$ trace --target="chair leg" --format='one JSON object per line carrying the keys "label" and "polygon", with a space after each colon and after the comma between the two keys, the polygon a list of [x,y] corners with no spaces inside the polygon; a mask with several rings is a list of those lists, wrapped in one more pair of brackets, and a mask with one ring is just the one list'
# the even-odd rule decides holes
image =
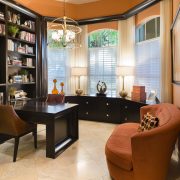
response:
{"label": "chair leg", "polygon": [[16,162],[17,153],[18,151],[19,141],[19,137],[15,137],[15,141],[14,150],[13,162]]}
{"label": "chair leg", "polygon": [[33,130],[34,142],[34,148],[37,149],[37,125],[34,131]]}

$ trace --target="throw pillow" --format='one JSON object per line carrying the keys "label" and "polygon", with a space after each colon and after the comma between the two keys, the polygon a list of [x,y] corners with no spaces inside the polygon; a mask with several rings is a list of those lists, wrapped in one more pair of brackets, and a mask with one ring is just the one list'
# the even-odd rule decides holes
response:
{"label": "throw pillow", "polygon": [[158,127],[159,123],[159,119],[156,117],[155,117],[149,113],[147,113],[147,115],[146,113],[141,121],[140,125],[138,129],[138,131],[142,132],[143,131],[152,129],[156,127]]}

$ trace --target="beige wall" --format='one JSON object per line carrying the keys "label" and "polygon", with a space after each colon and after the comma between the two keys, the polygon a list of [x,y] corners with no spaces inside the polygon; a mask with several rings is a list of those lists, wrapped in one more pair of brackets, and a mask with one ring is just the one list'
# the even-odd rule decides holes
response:
{"label": "beige wall", "polygon": [[[174,104],[175,104],[180,107],[180,85],[175,85],[174,83],[173,88],[173,100]],[[173,0],[173,15],[174,19],[177,12],[180,1],[180,0]]]}
{"label": "beige wall", "polygon": [[114,22],[101,23],[93,24],[88,25],[88,33],[92,33],[90,32],[100,29],[108,28],[111,29],[118,30],[118,21],[114,21]]}

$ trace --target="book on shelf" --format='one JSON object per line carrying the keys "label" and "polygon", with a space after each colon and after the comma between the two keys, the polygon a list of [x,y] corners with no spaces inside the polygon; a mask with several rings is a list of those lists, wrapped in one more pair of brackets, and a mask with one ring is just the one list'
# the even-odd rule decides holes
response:
{"label": "book on shelf", "polygon": [[22,62],[23,66],[32,67],[33,67],[32,60],[32,58],[25,58],[25,60],[24,58]]}
{"label": "book on shelf", "polygon": [[1,35],[5,35],[5,25],[4,24],[0,24],[0,33]]}
{"label": "book on shelf", "polygon": [[0,12],[0,19],[4,20],[4,13],[2,12]]}
{"label": "book on shelf", "polygon": [[15,46],[13,41],[9,39],[8,40],[8,50],[11,51],[15,51]]}
{"label": "book on shelf", "polygon": [[5,35],[5,25],[4,24],[0,24],[0,34]]}
{"label": "book on shelf", "polygon": [[0,92],[0,104],[3,104],[4,100],[3,101],[4,97],[4,93],[2,92]]}

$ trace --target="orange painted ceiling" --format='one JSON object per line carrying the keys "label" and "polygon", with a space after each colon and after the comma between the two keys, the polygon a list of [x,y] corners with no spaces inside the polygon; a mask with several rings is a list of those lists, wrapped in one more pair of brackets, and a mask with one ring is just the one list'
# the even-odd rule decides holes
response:
{"label": "orange painted ceiling", "polygon": [[[65,6],[65,15],[75,19],[77,20],[81,19],[85,19],[111,15],[120,14],[125,12],[131,8],[144,1],[145,0],[78,0],[69,0],[69,1]],[[14,0],[18,3],[40,14],[44,16],[58,17],[63,16],[64,8],[64,3],[58,0]]]}

